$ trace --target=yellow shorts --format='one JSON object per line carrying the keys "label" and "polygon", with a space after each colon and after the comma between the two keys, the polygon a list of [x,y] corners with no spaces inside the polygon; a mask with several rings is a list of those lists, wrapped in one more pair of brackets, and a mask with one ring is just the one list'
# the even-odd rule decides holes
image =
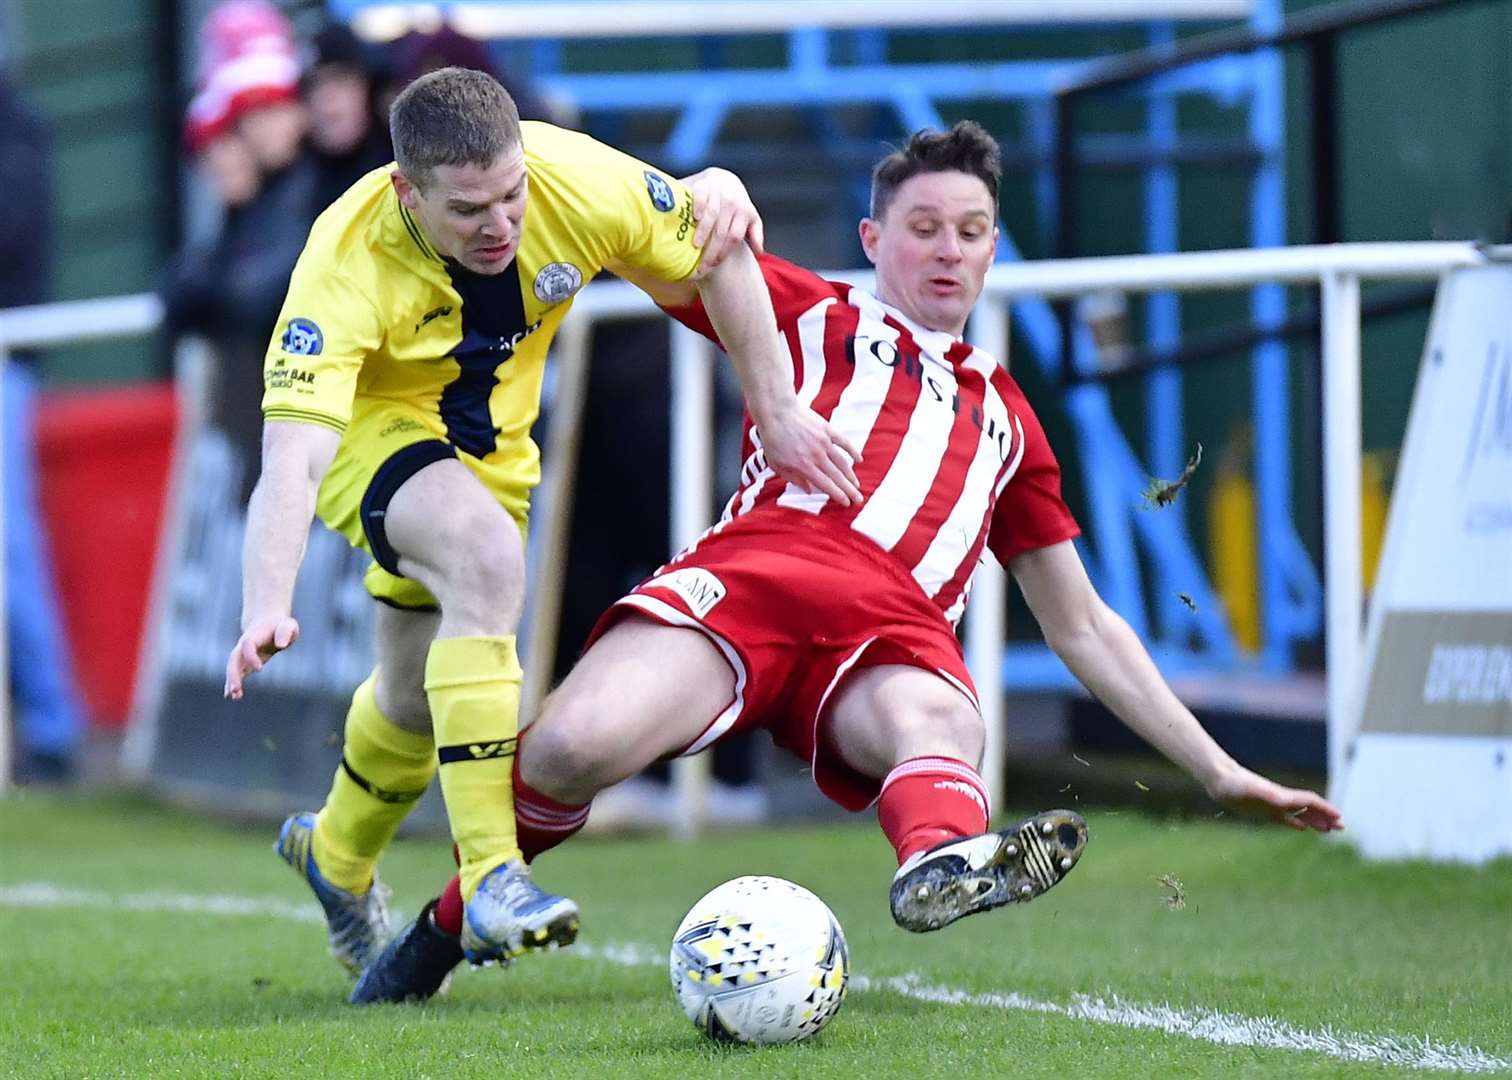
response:
{"label": "yellow shorts", "polygon": [[382,518],[390,497],[409,477],[429,463],[452,456],[462,461],[519,525],[523,539],[526,533],[530,494],[539,479],[539,454],[533,442],[501,448],[481,459],[456,450],[446,441],[445,427],[436,412],[395,400],[358,398],[337,453],[319,491],[316,510],[321,520],[353,545],[375,556],[364,577],[365,588],[375,599],[398,608],[433,611],[438,606],[435,598],[422,584],[397,572],[397,558],[382,532]]}

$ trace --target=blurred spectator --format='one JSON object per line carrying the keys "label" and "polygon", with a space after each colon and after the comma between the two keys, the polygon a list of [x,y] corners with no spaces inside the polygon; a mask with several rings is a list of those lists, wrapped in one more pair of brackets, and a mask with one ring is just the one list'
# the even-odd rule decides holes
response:
{"label": "blurred spectator", "polygon": [[262,183],[261,171],[251,149],[243,138],[234,132],[228,130],[208,141],[197,155],[198,162],[224,211],[248,203],[258,192]]}
{"label": "blurred spectator", "polygon": [[165,269],[159,282],[171,333],[197,333],[210,342],[216,357],[210,404],[210,423],[228,436],[245,465],[242,495],[248,495],[253,484],[261,430],[262,360],[292,269],[319,208],[320,166],[305,144],[308,119],[299,95],[300,71],[292,26],[275,6],[265,0],[232,0],[212,10],[201,32],[200,87],[186,116],[186,144],[222,201],[224,214],[218,234],[177,254]]}
{"label": "blurred spectator", "polygon": [[[53,568],[41,524],[37,495],[34,418],[36,389],[35,356],[17,351],[3,365],[3,418],[4,556],[10,683],[17,707],[17,780],[61,782],[71,780],[84,731],[82,704],[72,675],[57,597]],[[0,309],[44,301],[52,257],[50,136],[41,118],[29,109],[0,72],[0,190],[6,193],[0,212]]]}
{"label": "blurred spectator", "polygon": [[573,117],[546,99],[526,82],[500,70],[494,62],[485,44],[444,24],[439,30],[428,33],[413,32],[397,40],[392,47],[392,78],[380,101],[380,114],[386,117],[388,105],[398,92],[419,76],[443,67],[454,66],[487,72],[502,84],[515,102],[521,119],[546,121],[571,127]]}
{"label": "blurred spectator", "polygon": [[303,81],[303,95],[309,114],[309,139],[319,167],[317,203],[322,210],[337,198],[359,177],[393,159],[386,123],[380,122],[374,105],[379,78],[359,39],[344,24],[332,23],[321,28],[313,38],[313,55]]}

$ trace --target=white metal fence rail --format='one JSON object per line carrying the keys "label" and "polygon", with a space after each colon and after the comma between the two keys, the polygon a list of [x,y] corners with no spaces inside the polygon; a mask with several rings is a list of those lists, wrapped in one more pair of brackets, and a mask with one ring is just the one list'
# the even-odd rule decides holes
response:
{"label": "white metal fence rail", "polygon": [[[1330,774],[1336,774],[1342,741],[1336,730],[1360,681],[1361,624],[1360,545],[1360,283],[1365,280],[1430,279],[1453,269],[1512,259],[1512,248],[1487,248],[1468,243],[1372,243],[1059,260],[994,265],[967,333],[973,342],[1000,356],[1006,351],[1009,301],[1022,296],[1065,298],[1112,287],[1134,292],[1234,289],[1260,283],[1316,284],[1320,288],[1322,320],[1326,610]],[[670,536],[677,547],[710,524],[712,383],[709,364],[713,347],[692,332],[672,326],[672,430]],[[150,333],[161,323],[161,307],[153,296],[129,296],[103,300],[60,303],[0,312],[0,365],[9,350]],[[983,774],[999,797],[1004,746],[999,664],[1004,636],[1005,578],[994,564],[980,569],[966,617],[967,659],[979,686],[988,735]],[[655,310],[648,298],[624,283],[601,283],[584,289],[570,318],[584,323],[643,316]],[[680,763],[676,778],[690,829],[699,822],[703,776],[697,761]],[[9,778],[9,699],[5,665],[0,664],[0,786]],[[564,336],[561,346],[587,350],[590,333]],[[831,276],[866,284],[870,273],[842,272]],[[5,655],[5,620],[0,620],[0,659]]]}

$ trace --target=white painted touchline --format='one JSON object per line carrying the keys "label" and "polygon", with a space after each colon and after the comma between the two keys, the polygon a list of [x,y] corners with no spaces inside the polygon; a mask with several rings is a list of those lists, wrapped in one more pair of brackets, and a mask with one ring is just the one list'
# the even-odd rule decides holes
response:
{"label": "white painted touchline", "polygon": [[[1126,1027],[1155,1030],[1215,1044],[1316,1052],[1341,1060],[1394,1065],[1422,1070],[1474,1073],[1512,1072],[1512,1061],[1463,1044],[1437,1043],[1422,1037],[1337,1032],[1329,1028],[1308,1031],[1272,1018],[1243,1016],[1198,1008],[1181,1008],[1079,994],[1068,1003],[1046,1001],[1011,992],[976,993],[929,983],[915,972],[893,977],[852,976],[851,988],[864,992],[888,992],[928,1003],[1033,1012]],[[122,909],[149,912],[177,912],[240,917],[260,917],[322,924],[322,914],[309,904],[226,895],[197,895],[154,892],[121,895],[65,887],[43,882],[0,885],[0,907]],[[635,943],[596,945],[581,942],[566,954],[627,966],[665,966],[666,952]]]}
{"label": "white painted touchline", "polygon": [[853,983],[858,989],[887,990],[924,1002],[1028,1011],[1130,1027],[1157,1030],[1202,1041],[1228,1045],[1317,1052],[1343,1060],[1396,1065],[1419,1069],[1482,1073],[1512,1071],[1512,1061],[1458,1043],[1438,1043],[1414,1036],[1378,1036],[1322,1029],[1310,1032],[1269,1017],[1248,1017],[1199,1008],[1184,1008],[1127,1001],[1115,995],[1104,998],[1077,993],[1069,1004],[1039,1000],[1016,993],[974,993],[926,983],[915,973],[879,979],[855,977]]}
{"label": "white painted touchline", "polygon": [[271,899],[262,900],[230,895],[199,895],[152,892],[129,894],[116,894],[62,887],[43,881],[0,886],[0,906],[45,908],[56,907],[124,909],[148,912],[178,912],[217,915],[263,917],[323,924],[324,918],[320,910],[307,903],[294,903]]}

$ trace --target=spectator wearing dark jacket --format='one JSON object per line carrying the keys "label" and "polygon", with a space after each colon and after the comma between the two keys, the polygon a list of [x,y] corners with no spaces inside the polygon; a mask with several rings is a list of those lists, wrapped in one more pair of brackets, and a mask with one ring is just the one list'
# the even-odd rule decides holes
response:
{"label": "spectator wearing dark jacket", "polygon": [[[172,259],[159,280],[170,332],[199,334],[211,344],[215,356],[210,401],[210,423],[226,435],[244,463],[243,497],[254,483],[261,427],[262,361],[292,270],[320,204],[320,165],[306,143],[308,119],[299,95],[300,71],[291,27],[272,4],[235,0],[212,11],[202,32],[205,53],[215,60],[203,73],[201,89],[190,106],[185,132],[191,151],[207,166],[224,204],[220,230],[212,239],[185,249]],[[250,192],[244,175],[250,166],[252,179]]]}
{"label": "spectator wearing dark jacket", "polygon": [[381,77],[360,40],[344,24],[332,23],[321,28],[314,36],[312,57],[302,82],[302,93],[309,115],[309,141],[319,168],[317,204],[323,210],[362,175],[393,160],[386,123],[376,113],[376,87]]}

